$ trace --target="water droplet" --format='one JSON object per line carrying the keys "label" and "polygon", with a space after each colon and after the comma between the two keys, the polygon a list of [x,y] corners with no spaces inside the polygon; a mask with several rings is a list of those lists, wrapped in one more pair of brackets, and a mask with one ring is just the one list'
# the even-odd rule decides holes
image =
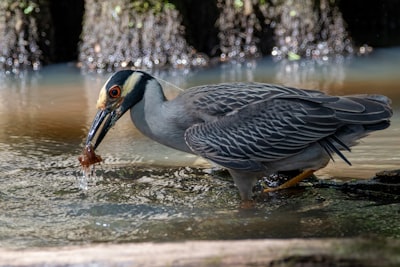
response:
{"label": "water droplet", "polygon": [[79,178],[78,185],[79,189],[84,190],[82,191],[87,191],[88,189],[88,180],[90,175],[89,170],[85,169],[83,171],[82,169],[82,174]]}

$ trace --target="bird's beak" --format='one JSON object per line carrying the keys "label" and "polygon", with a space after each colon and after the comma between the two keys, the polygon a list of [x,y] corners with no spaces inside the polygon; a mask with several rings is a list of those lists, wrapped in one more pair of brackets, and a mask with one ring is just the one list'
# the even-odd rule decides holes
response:
{"label": "bird's beak", "polygon": [[87,136],[86,145],[89,145],[95,137],[101,126],[102,125],[103,125],[95,140],[93,148],[96,149],[97,147],[101,142],[104,138],[107,133],[112,127],[116,121],[120,118],[120,113],[115,110],[114,111],[110,111],[106,109],[103,109],[98,111],[93,121]]}

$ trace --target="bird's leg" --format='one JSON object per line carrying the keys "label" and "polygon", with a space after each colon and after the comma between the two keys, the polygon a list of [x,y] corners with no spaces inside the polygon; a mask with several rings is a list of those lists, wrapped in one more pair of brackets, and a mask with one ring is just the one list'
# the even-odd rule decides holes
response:
{"label": "bird's leg", "polygon": [[279,190],[284,189],[295,186],[297,184],[303,180],[307,178],[312,175],[315,171],[316,170],[307,170],[305,171],[304,171],[298,175],[287,181],[279,186],[272,188],[266,188],[262,191],[265,193],[271,192]]}
{"label": "bird's leg", "polygon": [[242,201],[243,202],[253,201],[253,187],[257,181],[258,175],[257,173],[247,172],[228,169],[228,170],[232,177],[239,191]]}

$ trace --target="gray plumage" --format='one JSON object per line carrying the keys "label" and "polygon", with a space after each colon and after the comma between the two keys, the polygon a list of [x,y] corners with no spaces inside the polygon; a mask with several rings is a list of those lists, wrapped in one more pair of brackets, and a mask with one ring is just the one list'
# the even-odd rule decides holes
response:
{"label": "gray plumage", "polygon": [[[201,156],[228,169],[239,189],[242,199],[251,199],[253,185],[260,176],[280,171],[305,170],[317,170],[326,166],[334,153],[350,164],[340,150],[348,150],[362,137],[373,131],[387,128],[392,114],[388,97],[377,95],[329,96],[319,91],[298,89],[282,86],[259,83],[231,83],[201,86],[188,89],[171,101],[166,100],[160,84],[151,76],[144,72],[132,71],[122,71],[116,73],[106,84],[102,90],[107,90],[120,80],[119,85],[123,90],[129,90],[118,111],[118,117],[111,121],[115,122],[127,109],[131,107],[131,117],[138,129],[154,140],[171,147]],[[135,76],[134,88],[124,88],[126,79]],[[106,109],[108,100],[104,100]],[[135,93],[135,100],[130,96]]]}

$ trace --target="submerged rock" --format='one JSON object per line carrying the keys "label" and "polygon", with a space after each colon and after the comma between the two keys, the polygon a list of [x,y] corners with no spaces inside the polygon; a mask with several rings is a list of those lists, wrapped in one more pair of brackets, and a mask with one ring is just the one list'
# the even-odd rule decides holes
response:
{"label": "submerged rock", "polygon": [[375,181],[384,183],[400,184],[400,169],[395,169],[397,170],[387,170],[376,173],[376,176],[372,179]]}

